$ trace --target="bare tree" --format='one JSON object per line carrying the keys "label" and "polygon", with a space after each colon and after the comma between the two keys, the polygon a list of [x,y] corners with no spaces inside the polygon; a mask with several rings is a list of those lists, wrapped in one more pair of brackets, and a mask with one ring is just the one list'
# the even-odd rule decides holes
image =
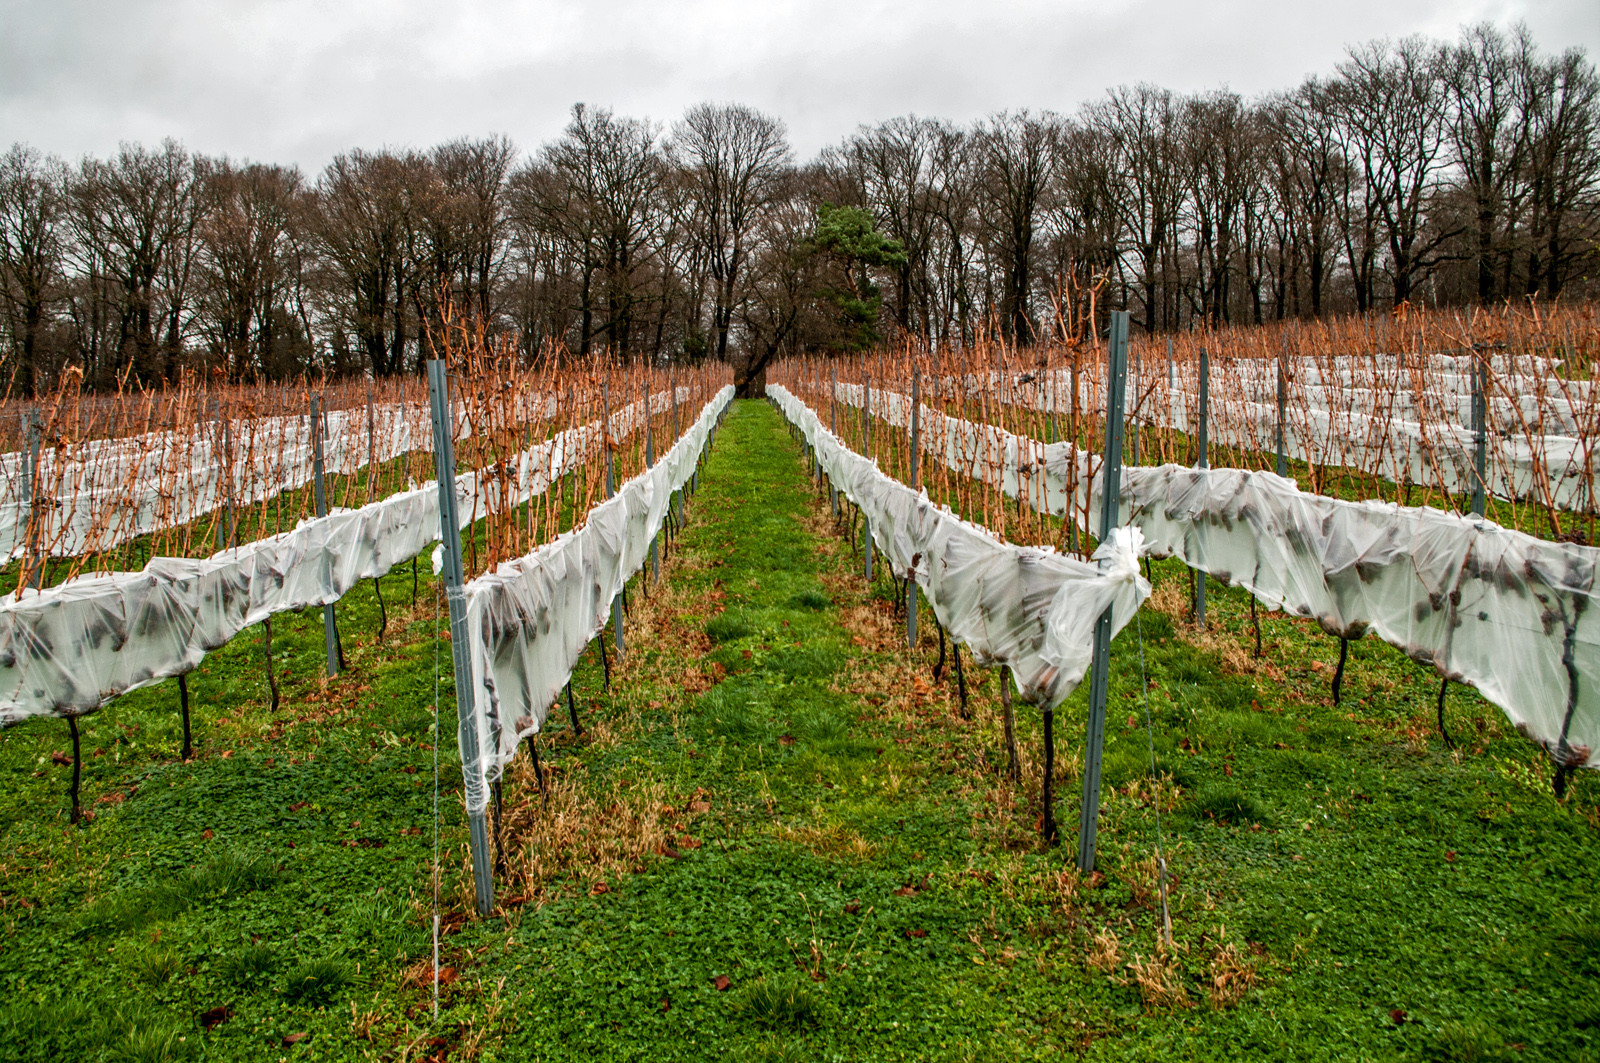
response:
{"label": "bare tree", "polygon": [[1025,112],[998,114],[979,124],[975,136],[979,162],[978,190],[982,216],[987,223],[987,243],[1001,273],[1001,295],[997,309],[1002,334],[1019,343],[1030,343],[1035,337],[1035,325],[1030,312],[1034,242],[1044,200],[1051,186],[1051,173],[1059,122],[1049,112],[1037,117]]}
{"label": "bare tree", "polygon": [[[187,280],[199,213],[194,161],[178,143],[168,140],[157,151],[126,143],[110,161],[85,159],[70,184],[71,225],[90,272],[102,272],[110,283],[103,291],[115,301],[117,364],[129,367],[140,382],[153,383],[167,378],[177,367]],[[157,325],[165,325],[166,336],[157,336]]]}
{"label": "bare tree", "polygon": [[1448,127],[1449,146],[1469,205],[1471,250],[1478,302],[1487,303],[1499,297],[1499,281],[1526,195],[1525,186],[1531,147],[1529,123],[1522,116],[1529,86],[1524,80],[1532,71],[1531,43],[1522,27],[1510,41],[1489,22],[1465,28],[1458,44],[1446,53],[1441,74],[1452,105]]}
{"label": "bare tree", "polygon": [[640,309],[646,297],[640,286],[660,245],[659,236],[670,221],[661,199],[666,167],[657,146],[661,129],[652,123],[613,116],[610,111],[577,104],[562,138],[542,149],[538,163],[520,174],[514,188],[515,211],[524,223],[547,232],[576,272],[579,321],[578,350],[583,355],[597,339],[626,357],[635,352]]}
{"label": "bare tree", "polygon": [[507,239],[507,182],[516,159],[516,149],[510,140],[503,136],[480,139],[456,139],[433,149],[431,157],[456,227],[452,235],[453,251],[447,256],[456,266],[456,276],[451,279],[457,295],[485,321],[493,319],[495,311],[493,299]]}
{"label": "bare tree", "polygon": [[[1215,324],[1229,320],[1231,281],[1240,262],[1240,241],[1244,235],[1258,182],[1257,148],[1254,124],[1239,96],[1225,91],[1188,98],[1182,108],[1183,162],[1186,212],[1196,269],[1194,307],[1197,317]],[[1251,249],[1244,248],[1244,259]]]}
{"label": "bare tree", "polygon": [[339,310],[337,318],[350,327],[374,374],[388,375],[404,371],[408,302],[414,301],[421,275],[423,196],[432,177],[427,159],[416,153],[369,153],[358,150],[335,157],[318,181],[308,218],[326,274],[326,288]]}
{"label": "bare tree", "polygon": [[1533,66],[1527,107],[1530,115],[1530,250],[1527,269],[1527,290],[1551,297],[1559,295],[1582,260],[1593,260],[1600,249],[1600,79],[1579,50],[1569,50],[1555,60]]}
{"label": "bare tree", "polygon": [[1051,234],[1053,298],[1069,297],[1079,301],[1076,305],[1062,305],[1063,324],[1083,318],[1089,312],[1091,295],[1101,282],[1117,275],[1123,231],[1118,207],[1110,192],[1116,184],[1117,150],[1105,131],[1077,123],[1066,123],[1057,139],[1054,192],[1046,199],[1047,224]]}
{"label": "bare tree", "polygon": [[1162,273],[1162,255],[1174,229],[1182,196],[1182,182],[1173,161],[1178,157],[1179,123],[1178,102],[1170,91],[1147,83],[1131,88],[1123,87],[1113,90],[1105,100],[1088,105],[1084,116],[1091,127],[1103,133],[1117,149],[1115,165],[1106,171],[1106,200],[1115,203],[1129,247],[1135,257],[1142,296],[1145,329],[1154,332],[1158,323],[1158,294]]}
{"label": "bare tree", "polygon": [[0,158],[0,305],[4,309],[14,394],[32,396],[38,382],[44,336],[62,267],[63,251],[61,232],[66,174],[63,164],[19,143]]}
{"label": "bare tree", "polygon": [[[1289,224],[1305,274],[1307,299],[1311,316],[1321,316],[1329,276],[1338,245],[1336,218],[1341,181],[1347,185],[1350,172],[1334,108],[1323,83],[1311,78],[1292,93],[1268,103],[1264,117],[1271,134],[1267,140],[1280,205]],[[1298,285],[1298,269],[1289,284]],[[1295,299],[1296,312],[1301,304]]]}
{"label": "bare tree", "polygon": [[290,290],[297,284],[300,259],[297,237],[299,201],[305,190],[299,170],[259,164],[237,166],[224,158],[205,168],[202,180],[203,215],[199,226],[205,326],[220,362],[236,380],[258,375],[277,376],[288,367],[276,365],[276,354],[287,337],[279,335]]}
{"label": "bare tree", "polygon": [[1417,283],[1437,261],[1435,255],[1454,233],[1447,229],[1429,226],[1428,206],[1437,194],[1447,160],[1444,139],[1449,102],[1440,77],[1444,61],[1441,48],[1416,36],[1399,42],[1376,41],[1349,50],[1347,61],[1339,64],[1343,123],[1348,127],[1386,238],[1394,304],[1410,301]]}
{"label": "bare tree", "polygon": [[731,325],[741,302],[740,282],[756,224],[782,197],[785,175],[792,157],[783,123],[742,105],[694,105],[674,127],[669,151],[687,169],[699,230],[696,234],[706,253],[712,287],[713,310],[712,321],[717,357],[727,357]]}

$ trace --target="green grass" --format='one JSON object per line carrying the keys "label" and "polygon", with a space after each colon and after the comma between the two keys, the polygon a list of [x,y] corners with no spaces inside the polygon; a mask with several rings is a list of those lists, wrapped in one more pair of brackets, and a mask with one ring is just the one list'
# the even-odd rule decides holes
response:
{"label": "green grass", "polygon": [[733,1012],[736,1019],[762,1030],[796,1032],[814,1029],[822,1022],[822,1009],[812,988],[797,976],[775,977],[762,976],[742,990],[736,997]]}
{"label": "green grass", "polygon": [[304,1007],[323,1007],[337,999],[354,981],[352,970],[346,963],[334,958],[311,959],[299,965],[287,975],[282,993],[285,1000]]}
{"label": "green grass", "polygon": [[217,962],[216,973],[223,982],[234,986],[247,987],[263,985],[277,968],[277,953],[271,946],[260,944],[248,944],[241,947],[237,951],[221,956]]}
{"label": "green grass", "polygon": [[[86,825],[67,824],[64,723],[37,720],[1,733],[0,1057],[30,1060],[363,1058],[732,1060],[1057,1059],[1593,1059],[1600,1048],[1597,787],[1587,773],[1556,803],[1545,764],[1481,698],[1453,687],[1448,721],[1462,748],[1446,751],[1432,727],[1433,680],[1375,639],[1352,643],[1341,707],[1327,697],[1337,643],[1301,621],[1263,614],[1263,660],[1252,659],[1247,598],[1213,586],[1206,634],[1182,619],[1188,577],[1176,564],[1156,564],[1157,599],[1114,644],[1097,877],[1073,871],[1086,688],[1058,713],[1060,848],[1039,844],[1039,716],[1019,705],[1024,782],[1005,780],[995,675],[967,665],[972,719],[960,718],[950,676],[931,682],[938,636],[925,609],[915,658],[904,650],[888,580],[867,586],[773,410],[741,402],[722,428],[660,588],[630,590],[629,651],[607,693],[596,654],[586,655],[573,684],[586,736],[575,739],[559,706],[540,745],[554,791],[546,807],[521,766],[504,784],[508,865],[494,918],[472,918],[454,747],[449,646],[435,647],[434,586],[424,566],[413,611],[408,572],[385,579],[390,634],[380,645],[370,583],[339,604],[349,671],[324,681],[319,611],[274,623],[284,708],[267,712],[257,633],[219,649],[191,677],[198,757],[181,764],[172,683],[129,694],[84,721]],[[439,1020],[432,1019],[433,709],[436,685],[446,722],[439,757],[443,929]],[[1158,1003],[1145,992],[1162,915],[1152,864],[1158,837],[1172,874],[1169,902],[1177,948],[1164,970],[1190,1006]],[[1214,979],[1232,973],[1243,987],[1225,1008],[1209,1003]],[[534,856],[565,861],[530,873]]]}

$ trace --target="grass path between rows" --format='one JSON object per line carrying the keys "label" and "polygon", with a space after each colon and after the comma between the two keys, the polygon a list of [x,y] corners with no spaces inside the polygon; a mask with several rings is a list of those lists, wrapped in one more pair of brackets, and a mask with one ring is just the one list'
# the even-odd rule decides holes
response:
{"label": "grass path between rows", "polygon": [[[1248,653],[1247,598],[1217,589],[1206,632],[1184,621],[1185,570],[1158,563],[1154,600],[1114,643],[1099,872],[1073,870],[1085,689],[1067,701],[1058,726],[1060,849],[1038,843],[1041,780],[1038,715],[1019,705],[1022,781],[1006,778],[995,671],[967,666],[970,718],[963,718],[949,668],[936,683],[937,633],[925,608],[917,651],[907,652],[890,582],[869,583],[778,414],[764,403],[739,402],[722,425],[659,584],[630,589],[627,649],[606,690],[599,655],[587,654],[572,683],[581,736],[558,703],[539,741],[543,780],[521,756],[504,780],[496,914],[473,917],[449,718],[449,650],[435,643],[434,587],[424,571],[414,609],[405,577],[386,580],[391,622],[383,640],[365,588],[341,602],[351,669],[334,681],[316,678],[321,632],[314,610],[279,625],[286,709],[273,717],[262,702],[258,647],[235,639],[194,675],[199,756],[175,762],[170,688],[137,692],[85,721],[86,797],[97,819],[73,829],[59,810],[61,721],[38,721],[1,734],[0,1059],[501,1060],[1593,1059],[1600,1041],[1597,787],[1585,774],[1565,804],[1554,802],[1539,762],[1493,708],[1458,690],[1450,720],[1464,748],[1448,752],[1431,729],[1433,682],[1386,646],[1354,643],[1342,707],[1326,698],[1329,640],[1297,620],[1264,618],[1262,658]],[[431,1016],[433,697],[441,690],[442,1012]],[[1156,810],[1170,867],[1174,949],[1159,946]]]}
{"label": "grass path between rows", "polygon": [[[747,402],[730,415],[708,465],[681,557],[629,664],[615,748],[585,757],[585,770],[650,795],[621,805],[652,816],[669,859],[545,913],[526,940],[544,976],[525,981],[525,1023],[510,1042],[552,1058],[1031,1059],[1075,1052],[1094,1058],[1560,1058],[1585,1044],[1583,990],[1594,987],[1594,825],[1491,756],[1459,761],[1418,736],[1408,672],[1379,646],[1358,646],[1347,710],[1333,712],[1320,692],[1324,643],[1286,619],[1268,624],[1268,659],[1257,668],[1224,636],[1173,623],[1182,569],[1163,568],[1164,600],[1117,641],[1101,871],[1085,880],[1072,867],[1072,841],[1053,851],[1039,845],[1038,717],[1022,708],[1023,784],[1005,780],[996,675],[968,668],[972,721],[960,719],[952,685],[931,683],[935,630],[925,610],[918,654],[906,654],[890,584],[866,585],[774,410]],[[1158,948],[1153,805],[1159,799],[1165,818],[1177,949]],[[1075,825],[1083,689],[1064,713],[1061,821]],[[1151,785],[1139,690],[1141,635],[1164,789]],[[1243,599],[1227,594],[1213,608],[1213,627],[1242,619]],[[1468,718],[1479,735],[1496,726],[1492,710]],[[1484,744],[1518,749],[1496,730]]]}

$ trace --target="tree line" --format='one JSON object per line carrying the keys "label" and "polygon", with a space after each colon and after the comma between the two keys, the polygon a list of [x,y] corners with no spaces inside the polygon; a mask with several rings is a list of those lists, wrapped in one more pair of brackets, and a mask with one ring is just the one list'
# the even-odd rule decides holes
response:
{"label": "tree line", "polygon": [[738,104],[697,104],[669,126],[577,104],[562,135],[525,157],[506,137],[455,140],[427,150],[347,151],[310,180],[296,168],[197,155],[170,141],[69,164],[18,143],[0,158],[0,368],[10,395],[29,395],[79,371],[88,387],[161,383],[189,370],[240,380],[282,380],[308,373],[387,375],[417,370],[446,301],[519,338],[524,351],[608,352],[620,358],[733,358],[748,377],[781,352],[862,347],[899,334],[950,346],[987,332],[1027,345],[1121,305],[1148,331],[1365,311],[1418,300],[1438,305],[1592,296],[1600,263],[1600,78],[1581,50],[1544,54],[1524,29],[1474,25],[1449,44],[1416,37],[1351,46],[1333,74],[1251,100],[1225,89],[1185,96],[1151,84],[1119,87],[1072,113],[1002,112],[967,125],[908,115],[866,127],[799,164],[781,120]]}

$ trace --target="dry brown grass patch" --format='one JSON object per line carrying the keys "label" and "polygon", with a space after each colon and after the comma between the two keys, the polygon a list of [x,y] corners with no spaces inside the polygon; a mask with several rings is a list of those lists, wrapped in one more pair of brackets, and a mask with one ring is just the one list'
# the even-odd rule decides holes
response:
{"label": "dry brown grass patch", "polygon": [[1190,617],[1190,602],[1187,590],[1178,579],[1162,579],[1156,583],[1146,603],[1151,608],[1166,615],[1176,623],[1186,624]]}
{"label": "dry brown grass patch", "polygon": [[820,856],[853,861],[864,861],[871,858],[876,852],[875,846],[859,833],[842,824],[835,824],[827,826],[793,826],[786,824],[778,824],[775,834],[777,840],[791,842],[801,846]]}
{"label": "dry brown grass patch", "polygon": [[831,508],[825,491],[821,497],[813,493],[809,495],[805,514],[799,522],[804,530],[817,542],[819,549],[826,544],[843,543],[831,514]]}
{"label": "dry brown grass patch", "polygon": [[1219,947],[1214,951],[1208,967],[1209,984],[1207,988],[1207,996],[1212,1007],[1217,1010],[1223,1010],[1237,1003],[1256,985],[1257,971],[1254,959],[1243,957],[1231,942]]}
{"label": "dry brown grass patch", "polygon": [[1241,675],[1255,675],[1266,661],[1255,659],[1246,647],[1244,637],[1218,628],[1214,623],[1202,629],[1193,622],[1192,603],[1187,586],[1179,579],[1164,579],[1158,583],[1147,601],[1150,606],[1168,617],[1185,642],[1203,652],[1215,655],[1221,662],[1225,672]]}
{"label": "dry brown grass patch", "polygon": [[664,784],[614,781],[606,788],[588,786],[581,767],[547,773],[547,794],[540,798],[530,765],[519,759],[511,770],[511,787],[529,798],[518,806],[505,808],[500,832],[505,846],[506,893],[540,904],[576,892],[594,893],[608,891],[617,880],[642,869],[647,861],[679,846],[692,818],[710,807],[699,793],[675,805]]}
{"label": "dry brown grass patch", "polygon": [[699,621],[688,622],[700,600],[692,595],[680,584],[671,581],[672,569],[664,566],[661,580],[653,585],[649,597],[630,595],[628,626],[630,637],[634,633],[653,648],[697,656],[710,650],[711,644]]}
{"label": "dry brown grass patch", "polygon": [[1109,927],[1096,935],[1085,960],[1089,968],[1108,974],[1117,969],[1121,963],[1121,943],[1114,930]]}
{"label": "dry brown grass patch", "polygon": [[839,605],[838,613],[841,625],[848,635],[852,645],[869,652],[886,653],[898,648],[902,629],[890,606],[880,601],[869,600]]}
{"label": "dry brown grass patch", "polygon": [[1182,802],[1185,792],[1170,772],[1162,772],[1158,780],[1152,780],[1146,775],[1136,776],[1119,789],[1127,798],[1147,808],[1157,804],[1162,814],[1173,813]]}
{"label": "dry brown grass patch", "polygon": [[1050,896],[1052,906],[1065,913],[1071,912],[1084,885],[1081,873],[1074,867],[1067,867],[1059,872],[1045,874],[1045,885]]}
{"label": "dry brown grass patch", "polygon": [[1155,1010],[1172,1010],[1191,1007],[1191,1001],[1181,967],[1173,956],[1164,950],[1159,950],[1148,959],[1135,955],[1127,965],[1130,979],[1138,988],[1146,1007]]}
{"label": "dry brown grass patch", "polygon": [[[1132,859],[1129,848],[1124,846],[1121,877],[1129,887],[1133,905],[1137,907],[1154,909],[1159,907],[1161,883],[1160,863],[1154,855],[1136,860]],[[1171,864],[1169,859],[1167,885],[1169,892],[1176,887],[1176,877],[1170,870]],[[1176,855],[1177,845],[1167,854],[1170,858]]]}

